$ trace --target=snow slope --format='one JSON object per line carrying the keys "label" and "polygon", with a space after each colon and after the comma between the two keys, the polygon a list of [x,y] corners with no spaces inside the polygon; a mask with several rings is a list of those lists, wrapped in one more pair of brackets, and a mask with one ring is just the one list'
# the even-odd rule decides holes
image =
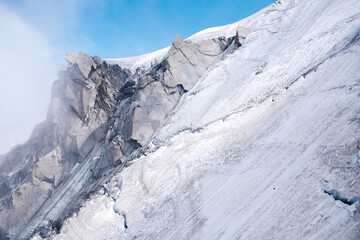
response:
{"label": "snow slope", "polygon": [[[359,205],[360,167],[360,2],[356,0],[288,0],[275,3],[252,17],[249,23],[250,33],[241,47],[213,65],[190,91],[183,95],[177,106],[161,128],[155,134],[144,156],[134,160],[131,165],[119,172],[97,193],[93,195],[77,214],[66,221],[60,233],[55,239],[360,239]],[[193,35],[192,39],[229,32],[234,28],[230,25],[223,28],[217,28]],[[337,192],[340,196],[333,196],[326,192]]]}
{"label": "snow slope", "polygon": [[103,59],[107,62],[111,64],[116,64],[124,68],[125,68],[129,69],[132,73],[136,73],[135,72],[138,67],[147,69],[151,67],[151,64],[154,64],[161,61],[162,59],[168,51],[170,47],[166,47],[166,48],[147,54],[139,56],[132,57],[126,58],[106,59]]}

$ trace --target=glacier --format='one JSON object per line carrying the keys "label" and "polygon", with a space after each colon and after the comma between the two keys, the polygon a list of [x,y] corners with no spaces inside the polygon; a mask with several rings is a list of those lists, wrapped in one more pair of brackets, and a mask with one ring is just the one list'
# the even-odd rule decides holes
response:
{"label": "glacier", "polygon": [[14,148],[0,159],[0,238],[7,239],[286,239],[360,239],[360,67],[360,2],[356,0],[280,0],[246,19],[229,25],[204,30],[184,40],[178,34],[170,47],[143,56],[121,59],[103,59],[82,53],[70,53],[67,57],[69,65],[59,72],[59,80],[54,83],[47,120],[35,127],[31,137],[25,144]]}

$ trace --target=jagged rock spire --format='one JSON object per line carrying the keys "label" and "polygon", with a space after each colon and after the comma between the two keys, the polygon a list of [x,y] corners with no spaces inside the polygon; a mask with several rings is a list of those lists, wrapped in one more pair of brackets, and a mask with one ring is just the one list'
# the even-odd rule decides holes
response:
{"label": "jagged rock spire", "polygon": [[66,60],[70,63],[73,64],[77,64],[81,72],[84,76],[87,79],[91,70],[92,66],[95,70],[96,66],[96,64],[93,59],[93,58],[86,54],[82,52],[74,52],[67,54]]}
{"label": "jagged rock spire", "polygon": [[180,35],[178,34],[176,34],[175,38],[172,44],[175,48],[178,48],[182,46],[184,42]]}

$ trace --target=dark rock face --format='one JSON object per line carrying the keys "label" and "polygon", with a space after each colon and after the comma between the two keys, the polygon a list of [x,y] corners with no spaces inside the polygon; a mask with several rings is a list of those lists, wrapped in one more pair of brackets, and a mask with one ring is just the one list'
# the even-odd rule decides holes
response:
{"label": "dark rock face", "polygon": [[40,229],[44,236],[48,236],[45,230],[50,229],[49,222],[58,222],[57,226],[61,226],[61,220],[78,207],[82,198],[102,184],[105,175],[109,175],[116,167],[125,162],[134,151],[146,145],[174,108],[184,92],[190,90],[213,63],[219,58],[229,46],[239,42],[239,36],[231,38],[222,38],[203,40],[195,42],[182,40],[178,35],[162,62],[153,66],[145,72],[133,74],[117,65],[111,65],[97,57],[91,57],[83,53],[72,53],[67,56],[69,66],[59,72],[59,79],[53,85],[51,102],[46,120],[35,128],[30,138],[25,144],[18,146],[0,159],[0,234],[1,238],[20,239],[28,238],[36,229]]}

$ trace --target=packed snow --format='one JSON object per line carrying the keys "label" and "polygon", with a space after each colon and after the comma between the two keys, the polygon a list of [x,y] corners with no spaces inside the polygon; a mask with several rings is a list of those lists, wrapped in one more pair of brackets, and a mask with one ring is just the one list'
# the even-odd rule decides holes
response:
{"label": "packed snow", "polygon": [[105,61],[111,64],[116,64],[124,68],[130,69],[129,70],[133,73],[135,73],[137,68],[149,69],[153,63],[153,65],[154,65],[162,60],[162,59],[166,54],[168,51],[170,47],[166,47],[166,48],[147,54],[139,56],[131,57],[127,58],[123,58],[105,59]]}
{"label": "packed snow", "polygon": [[[360,43],[360,2],[356,0],[343,1],[339,0],[288,0],[275,3],[244,21],[223,27],[207,30],[194,35],[189,39],[234,34],[239,24],[250,29],[250,33],[241,47],[215,62],[192,89],[184,95],[165,123],[155,134],[144,156],[134,160],[131,165],[118,172],[102,190],[92,196],[77,214],[66,220],[60,234],[53,239],[360,239],[359,200],[347,205],[325,192],[333,189],[349,200],[360,195]],[[166,49],[152,54],[125,60],[113,60],[132,68],[148,64],[166,54]]]}

